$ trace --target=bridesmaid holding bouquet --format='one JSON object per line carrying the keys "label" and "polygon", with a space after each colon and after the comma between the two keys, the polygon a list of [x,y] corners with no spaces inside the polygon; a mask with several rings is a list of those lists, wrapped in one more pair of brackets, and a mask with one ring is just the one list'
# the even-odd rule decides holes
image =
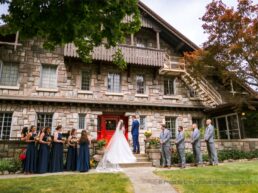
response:
{"label": "bridesmaid holding bouquet", "polygon": [[65,141],[62,140],[62,127],[60,124],[56,129],[54,133],[54,137],[52,149],[52,155],[50,165],[50,172],[62,172],[63,170],[63,145]]}
{"label": "bridesmaid holding bouquet", "polygon": [[67,141],[68,145],[67,159],[66,166],[67,171],[74,171],[76,170],[77,154],[77,144],[78,140],[76,136],[76,129],[72,129],[71,132],[70,136],[69,136]]}
{"label": "bridesmaid holding bouquet", "polygon": [[35,138],[37,135],[36,131],[36,127],[35,126],[31,126],[30,130],[26,138],[26,142],[28,143],[26,154],[26,159],[24,168],[24,172],[27,174],[30,174],[36,172],[36,153]]}
{"label": "bridesmaid holding bouquet", "polygon": [[45,131],[41,133],[39,139],[39,145],[38,162],[38,172],[40,173],[44,173],[48,172],[49,161],[50,153],[51,138],[51,131],[50,127],[47,127],[43,130]]}
{"label": "bridesmaid holding bouquet", "polygon": [[90,142],[88,138],[87,132],[84,129],[81,134],[81,138],[79,140],[79,146],[80,144],[79,153],[77,164],[77,171],[83,172],[87,172],[90,168],[90,157],[89,146]]}

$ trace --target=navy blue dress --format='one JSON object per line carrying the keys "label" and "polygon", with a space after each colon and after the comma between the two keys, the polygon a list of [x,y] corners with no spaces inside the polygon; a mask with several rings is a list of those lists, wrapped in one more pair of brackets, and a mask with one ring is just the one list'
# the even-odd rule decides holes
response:
{"label": "navy blue dress", "polygon": [[79,153],[77,163],[77,171],[83,172],[87,172],[90,168],[90,159],[89,144],[85,142],[84,143],[80,143]]}
{"label": "navy blue dress", "polygon": [[[50,168],[50,172],[62,172],[63,170],[63,143],[53,142],[52,146],[51,159]],[[60,133],[58,133],[58,138],[56,139],[61,140],[62,140],[62,134]]]}
{"label": "navy blue dress", "polygon": [[[69,146],[68,149],[66,163],[66,167],[67,171],[74,171],[76,170],[77,154],[77,147]],[[72,137],[71,139],[77,139],[76,137]],[[74,144],[76,145],[75,142]]]}
{"label": "navy blue dress", "polygon": [[[24,172],[32,173],[36,172],[36,150],[35,141],[31,142],[29,142],[27,148],[26,155],[26,159],[24,167]],[[34,140],[34,139],[36,136],[36,134],[32,134],[32,135],[29,140]]]}
{"label": "navy blue dress", "polygon": [[[48,172],[49,161],[50,153],[50,148],[48,144],[46,144],[40,143],[38,155],[38,172],[40,173],[44,173]],[[45,134],[42,140],[42,141],[47,142],[49,137],[51,136],[49,134]]]}

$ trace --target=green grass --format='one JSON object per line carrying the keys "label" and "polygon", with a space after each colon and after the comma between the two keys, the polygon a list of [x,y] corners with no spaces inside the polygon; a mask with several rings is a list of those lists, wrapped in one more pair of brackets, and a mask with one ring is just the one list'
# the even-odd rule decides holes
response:
{"label": "green grass", "polygon": [[125,175],[121,173],[106,173],[102,174],[87,174],[61,175],[38,177],[23,178],[9,179],[4,179],[0,180],[0,192],[5,193],[103,193],[133,193],[133,188],[131,183]]}
{"label": "green grass", "polygon": [[155,173],[163,178],[172,184],[178,192],[183,193],[258,193],[258,162],[257,162],[236,163],[232,163],[218,166],[214,166],[194,168],[184,169],[186,170],[155,171]]}

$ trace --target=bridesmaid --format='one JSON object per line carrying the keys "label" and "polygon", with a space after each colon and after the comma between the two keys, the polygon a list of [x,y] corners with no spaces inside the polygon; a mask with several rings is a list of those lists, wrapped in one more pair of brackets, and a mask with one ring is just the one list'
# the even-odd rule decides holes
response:
{"label": "bridesmaid", "polygon": [[38,161],[38,172],[40,173],[44,173],[48,172],[49,159],[50,155],[50,154],[51,136],[51,134],[50,136],[51,131],[50,127],[47,127],[43,130],[45,131],[41,133],[39,139],[39,144]]}
{"label": "bridesmaid", "polygon": [[[20,140],[24,142],[26,142],[28,131],[28,127],[23,127],[22,131],[21,132],[21,136]],[[24,171],[26,158],[22,160],[22,171]],[[26,149],[25,150],[24,148],[23,153],[26,154]]]}
{"label": "bridesmaid", "polygon": [[87,172],[90,168],[90,157],[89,146],[90,142],[88,138],[87,133],[84,129],[81,134],[81,138],[79,139],[79,143],[80,147],[79,150],[79,154],[77,164],[77,170],[81,172]]}
{"label": "bridesmaid", "polygon": [[72,129],[69,137],[68,138],[67,142],[68,144],[68,149],[66,163],[66,167],[67,171],[74,171],[76,170],[77,154],[77,144],[76,129]]}
{"label": "bridesmaid", "polygon": [[62,172],[63,170],[63,143],[66,142],[62,140],[62,127],[60,124],[56,129],[54,133],[54,137],[52,151],[52,156],[50,164],[50,172]]}
{"label": "bridesmaid", "polygon": [[25,163],[24,172],[27,174],[36,172],[36,154],[35,137],[37,136],[36,132],[36,128],[35,126],[31,126],[30,131],[28,134],[26,138],[26,142],[28,143],[26,154],[26,159]]}

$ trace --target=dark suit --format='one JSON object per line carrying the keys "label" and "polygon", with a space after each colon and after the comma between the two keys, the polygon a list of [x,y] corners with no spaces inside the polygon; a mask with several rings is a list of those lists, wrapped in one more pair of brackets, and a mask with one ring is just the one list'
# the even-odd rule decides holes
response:
{"label": "dark suit", "polygon": [[132,130],[131,130],[133,141],[133,152],[140,152],[139,139],[139,121],[135,119],[132,124]]}

